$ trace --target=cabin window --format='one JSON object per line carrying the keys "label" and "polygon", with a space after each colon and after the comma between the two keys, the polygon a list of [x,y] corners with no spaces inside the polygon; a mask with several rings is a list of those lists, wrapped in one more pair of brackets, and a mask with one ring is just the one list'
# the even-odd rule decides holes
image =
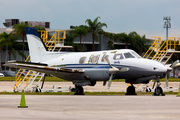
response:
{"label": "cabin window", "polygon": [[106,62],[105,56],[107,56],[108,59],[109,57],[109,55],[103,55],[102,59],[101,60],[102,62]]}
{"label": "cabin window", "polygon": [[125,58],[135,58],[132,54],[128,52],[129,53],[124,53]]}
{"label": "cabin window", "polygon": [[92,56],[91,59],[90,63],[91,62],[92,63],[96,63],[98,59],[98,56]]}
{"label": "cabin window", "polygon": [[81,64],[85,63],[86,57],[81,57],[79,61],[80,65]]}
{"label": "cabin window", "polygon": [[119,54],[115,54],[113,58],[115,60],[124,59],[123,55],[120,53]]}

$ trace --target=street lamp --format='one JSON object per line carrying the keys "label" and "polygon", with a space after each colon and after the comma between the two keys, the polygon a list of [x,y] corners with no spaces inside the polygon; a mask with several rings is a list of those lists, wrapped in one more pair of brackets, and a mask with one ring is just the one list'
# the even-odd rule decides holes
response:
{"label": "street lamp", "polygon": [[164,17],[163,15],[164,24],[164,28],[166,28],[166,40],[168,37],[168,28],[171,28],[171,22],[170,24],[171,17],[170,16],[166,16]]}
{"label": "street lamp", "polygon": [[[171,22],[170,24],[171,17],[170,16],[166,16],[164,17],[163,15],[164,24],[164,28],[166,28],[166,39],[168,39],[168,28],[171,28]],[[167,73],[165,77],[166,79],[166,89],[168,89],[168,78]]]}

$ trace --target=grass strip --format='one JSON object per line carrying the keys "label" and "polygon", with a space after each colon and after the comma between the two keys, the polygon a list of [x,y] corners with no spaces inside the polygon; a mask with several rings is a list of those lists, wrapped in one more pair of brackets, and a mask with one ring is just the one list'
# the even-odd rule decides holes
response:
{"label": "grass strip", "polygon": [[[51,77],[47,76],[45,79],[45,81],[50,82],[69,82],[69,81],[61,79],[62,78],[55,77]],[[0,81],[15,81],[15,77],[0,77]],[[169,82],[180,82],[180,78],[169,78],[169,80],[168,78]],[[125,79],[116,79],[112,81],[119,82],[125,82]],[[162,82],[165,82],[165,78],[159,80]],[[39,79],[38,78],[34,81],[38,81]]]}
{"label": "grass strip", "polygon": [[[74,92],[31,92],[33,93],[29,92],[25,92],[25,95],[74,95]],[[125,95],[126,92],[84,92],[86,96],[87,95],[108,95],[106,96],[111,95]],[[23,93],[19,92],[0,92],[0,95],[20,95]],[[137,92],[137,95],[153,95],[153,93],[151,92]],[[178,92],[164,92],[166,96],[167,95],[178,95]]]}

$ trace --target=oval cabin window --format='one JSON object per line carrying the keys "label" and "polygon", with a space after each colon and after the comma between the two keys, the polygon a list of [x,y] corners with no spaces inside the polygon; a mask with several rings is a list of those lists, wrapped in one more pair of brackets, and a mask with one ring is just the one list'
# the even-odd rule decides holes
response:
{"label": "oval cabin window", "polygon": [[80,65],[81,64],[85,63],[86,57],[81,57],[79,61]]}
{"label": "oval cabin window", "polygon": [[92,56],[91,61],[91,63],[96,63],[98,59],[98,56]]}

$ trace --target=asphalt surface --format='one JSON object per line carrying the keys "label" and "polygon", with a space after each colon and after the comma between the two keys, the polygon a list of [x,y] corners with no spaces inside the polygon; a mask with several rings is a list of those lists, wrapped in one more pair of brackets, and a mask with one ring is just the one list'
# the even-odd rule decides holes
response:
{"label": "asphalt surface", "polygon": [[16,107],[19,106],[21,97],[20,95],[0,95],[0,119],[5,120],[133,120],[153,120],[151,119],[158,120],[176,120],[180,119],[180,97],[176,97],[175,95],[161,96],[85,96],[78,96],[48,95],[50,96],[44,95],[25,95],[26,101],[28,108],[20,108]]}
{"label": "asphalt surface", "polygon": [[[146,95],[136,96],[124,96],[126,95],[118,96],[90,96],[86,95],[82,96],[66,95],[68,96],[58,95],[25,95],[27,108],[17,108],[20,104],[21,95],[0,95],[0,119],[5,120],[36,120],[97,120],[141,120],[145,120],[143,119],[150,120],[154,119],[157,120],[176,120],[180,119],[180,97],[176,97],[175,95],[157,96]],[[92,87],[93,86],[85,86],[83,90],[88,91],[125,91],[127,86],[124,82],[112,82],[110,90],[107,90],[107,86],[103,86],[102,82],[98,82],[96,86]],[[44,88],[51,89],[54,85],[57,87],[64,87],[68,90],[67,88],[75,86],[70,82],[45,82]],[[0,82],[0,92],[4,91],[11,92],[13,91],[14,82]],[[180,83],[173,82],[169,83],[169,87],[170,86],[178,87]],[[162,83],[161,87],[165,86],[165,83]]]}

